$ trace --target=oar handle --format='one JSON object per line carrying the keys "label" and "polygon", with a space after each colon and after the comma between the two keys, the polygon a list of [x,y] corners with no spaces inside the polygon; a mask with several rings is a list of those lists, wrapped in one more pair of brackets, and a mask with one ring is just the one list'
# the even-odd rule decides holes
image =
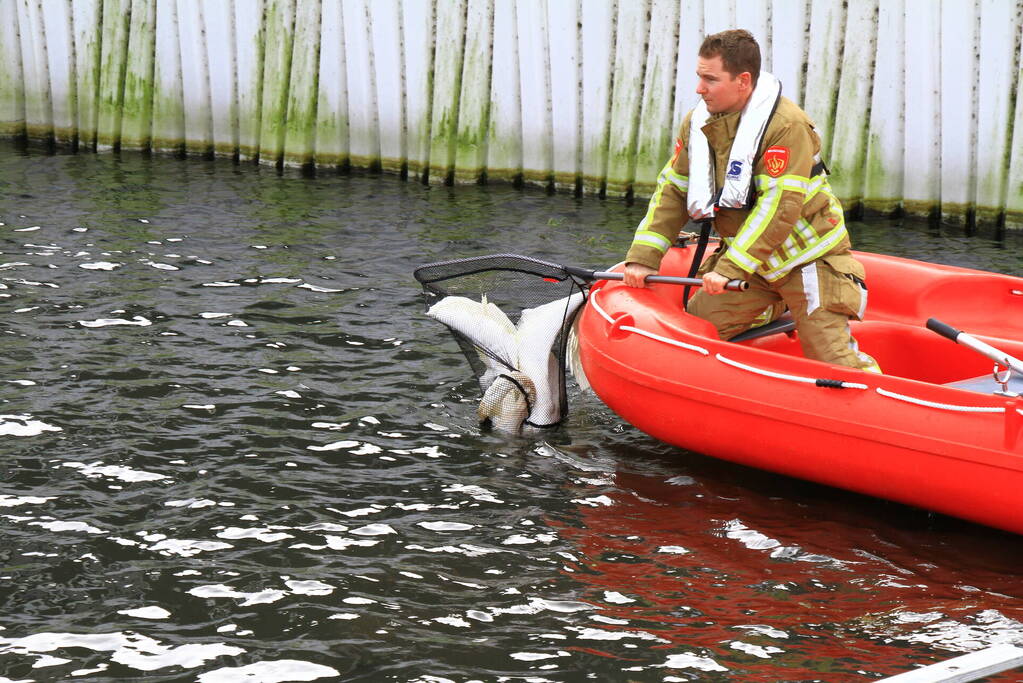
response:
{"label": "oar handle", "polygon": [[951,340],[951,341],[956,342],[958,337],[961,333],[961,331],[935,318],[929,318],[926,323],[926,327],[932,331]]}
{"label": "oar handle", "polygon": [[[645,282],[691,286],[703,286],[703,280],[699,278],[695,278],[655,275],[649,275],[645,277]],[[605,280],[613,280],[620,281],[624,279],[624,274],[615,272],[598,272],[589,273],[592,279]],[[725,285],[725,289],[736,291],[745,291],[749,289],[749,283],[742,280],[731,280]]]}
{"label": "oar handle", "polygon": [[967,347],[991,359],[1001,365],[1011,369],[1016,373],[1023,376],[1023,362],[1008,354],[982,341],[935,318],[929,318],[926,323],[927,328],[959,344]]}

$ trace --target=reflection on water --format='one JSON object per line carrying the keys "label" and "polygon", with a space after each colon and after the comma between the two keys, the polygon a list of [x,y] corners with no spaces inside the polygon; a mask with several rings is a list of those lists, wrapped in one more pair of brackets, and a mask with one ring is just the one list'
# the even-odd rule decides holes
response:
{"label": "reflection on water", "polygon": [[[411,271],[424,262],[495,252],[518,252],[559,262],[600,267],[619,260],[644,207],[493,187],[424,187],[387,177],[299,177],[231,163],[107,156],[28,156],[8,146],[0,149],[0,291],[4,345],[0,390],[0,534],[0,681],[136,678],[203,681],[734,680],[764,681],[875,678],[976,648],[1023,638],[1018,538],[904,507],[722,463],[661,445],[623,424],[593,397],[572,391],[569,421],[558,429],[517,437],[480,431],[474,423],[475,384],[455,344],[426,316]],[[854,224],[857,247],[1021,274],[1023,237],[908,224]]]}

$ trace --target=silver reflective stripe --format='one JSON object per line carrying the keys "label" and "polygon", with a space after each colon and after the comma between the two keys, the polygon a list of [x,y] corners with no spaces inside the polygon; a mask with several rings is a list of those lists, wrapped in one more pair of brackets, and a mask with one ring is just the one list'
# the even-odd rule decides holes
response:
{"label": "silver reflective stripe", "polygon": [[807,308],[806,315],[809,316],[820,307],[820,295],[819,280],[816,261],[815,261],[801,268],[804,294],[807,301]]}

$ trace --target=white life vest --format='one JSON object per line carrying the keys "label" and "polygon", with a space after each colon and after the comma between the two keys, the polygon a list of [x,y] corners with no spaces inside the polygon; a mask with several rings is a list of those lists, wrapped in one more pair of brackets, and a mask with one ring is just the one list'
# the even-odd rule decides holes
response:
{"label": "white life vest", "polygon": [[689,159],[689,183],[687,199],[687,210],[693,218],[712,216],[715,205],[726,208],[743,208],[748,205],[754,166],[761,142],[781,94],[781,82],[769,72],[761,71],[757,85],[741,113],[736,135],[730,149],[728,165],[725,171],[724,185],[717,197],[715,170],[709,143],[702,129],[710,117],[705,103],[701,100],[692,113],[688,147]]}

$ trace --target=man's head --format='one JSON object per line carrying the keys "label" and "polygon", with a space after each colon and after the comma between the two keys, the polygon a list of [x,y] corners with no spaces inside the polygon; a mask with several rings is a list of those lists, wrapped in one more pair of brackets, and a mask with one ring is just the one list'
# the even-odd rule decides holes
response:
{"label": "man's head", "polygon": [[741,29],[733,29],[707,36],[700,47],[697,68],[698,83],[697,92],[703,99],[710,113],[719,113],[741,111],[755,88],[761,65],[760,51],[757,42],[749,32]]}

